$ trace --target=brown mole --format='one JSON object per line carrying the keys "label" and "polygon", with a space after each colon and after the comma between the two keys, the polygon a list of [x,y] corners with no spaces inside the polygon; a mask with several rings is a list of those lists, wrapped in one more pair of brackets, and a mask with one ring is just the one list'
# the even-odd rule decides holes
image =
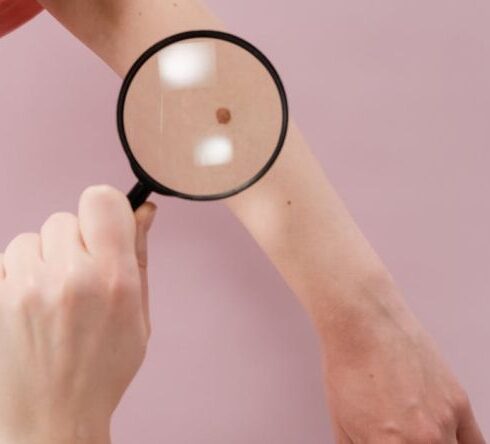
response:
{"label": "brown mole", "polygon": [[228,124],[231,120],[231,113],[229,109],[227,108],[221,107],[223,108],[219,108],[216,112],[216,115],[217,119],[220,124]]}

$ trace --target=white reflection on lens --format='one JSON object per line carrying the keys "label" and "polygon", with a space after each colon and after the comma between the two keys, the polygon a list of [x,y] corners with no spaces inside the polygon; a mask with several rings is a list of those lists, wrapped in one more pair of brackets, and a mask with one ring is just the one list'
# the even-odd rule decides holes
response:
{"label": "white reflection on lens", "polygon": [[223,165],[229,163],[233,160],[233,153],[234,149],[231,140],[225,136],[214,136],[204,140],[195,148],[194,157],[195,163],[200,166],[214,166]]}
{"label": "white reflection on lens", "polygon": [[158,55],[158,67],[161,81],[165,83],[170,87],[176,89],[191,87],[202,86],[208,83],[214,76],[216,69],[216,54],[215,45],[211,43],[201,42],[196,42],[178,43],[163,49]]}

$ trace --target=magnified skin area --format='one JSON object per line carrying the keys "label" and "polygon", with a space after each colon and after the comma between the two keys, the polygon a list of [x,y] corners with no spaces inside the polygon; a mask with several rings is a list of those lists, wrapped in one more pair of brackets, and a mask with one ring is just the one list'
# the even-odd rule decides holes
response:
{"label": "magnified skin area", "polygon": [[[278,145],[282,126],[282,110],[279,91],[270,74],[257,58],[236,44],[217,39],[197,38],[176,43],[154,55],[140,69],[132,81],[125,102],[124,119],[127,138],[132,151],[141,167],[157,182],[175,191],[196,196],[220,195],[237,189],[255,177],[269,161]],[[183,63],[182,69],[173,68],[189,77],[183,84],[178,84],[176,79],[166,79],[162,73],[165,69],[161,62],[169,52],[176,64]],[[181,60],[190,56],[199,59],[204,66],[205,76],[199,76],[200,65],[192,60]],[[220,107],[219,103],[226,103],[235,110],[233,122],[229,109]],[[194,77],[190,69],[197,73]],[[203,156],[210,161],[202,161]]]}
{"label": "magnified skin area", "polygon": [[[332,422],[339,443],[379,443],[484,444],[467,396],[439,353],[433,342],[411,312],[385,266],[358,228],[328,180],[297,127],[293,123],[282,155],[269,174],[249,190],[228,200],[226,204],[250,232],[283,276],[309,314],[321,340],[322,353],[325,359],[325,379]],[[127,0],[42,0],[43,5],[122,77],[143,51],[164,37],[191,29],[224,29],[223,25],[199,2],[192,0],[179,1]]]}

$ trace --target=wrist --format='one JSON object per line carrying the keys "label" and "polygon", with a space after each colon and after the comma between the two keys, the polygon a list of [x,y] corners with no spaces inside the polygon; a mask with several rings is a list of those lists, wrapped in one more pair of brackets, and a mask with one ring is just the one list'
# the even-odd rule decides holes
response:
{"label": "wrist", "polygon": [[420,325],[406,304],[399,290],[390,275],[383,267],[375,271],[364,273],[361,278],[350,280],[349,284],[336,283],[319,295],[311,297],[309,311],[319,333],[324,347],[330,353],[336,350],[346,350],[353,353],[365,353],[377,346],[388,329],[392,335],[394,329],[406,336],[415,336],[419,334]]}

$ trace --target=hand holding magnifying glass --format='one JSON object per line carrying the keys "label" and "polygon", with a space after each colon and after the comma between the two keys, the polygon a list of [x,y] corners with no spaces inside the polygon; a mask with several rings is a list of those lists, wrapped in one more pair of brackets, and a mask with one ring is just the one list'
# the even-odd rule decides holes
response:
{"label": "hand holding magnifying glass", "polygon": [[233,35],[216,31],[192,31],[167,38],[148,49],[131,68],[123,84],[119,99],[117,116],[120,138],[138,182],[128,196],[134,210],[138,208],[152,192],[197,201],[217,200],[232,196],[252,186],[269,171],[282,150],[288,127],[288,106],[286,94],[280,78],[270,61],[256,48],[249,43]]}

